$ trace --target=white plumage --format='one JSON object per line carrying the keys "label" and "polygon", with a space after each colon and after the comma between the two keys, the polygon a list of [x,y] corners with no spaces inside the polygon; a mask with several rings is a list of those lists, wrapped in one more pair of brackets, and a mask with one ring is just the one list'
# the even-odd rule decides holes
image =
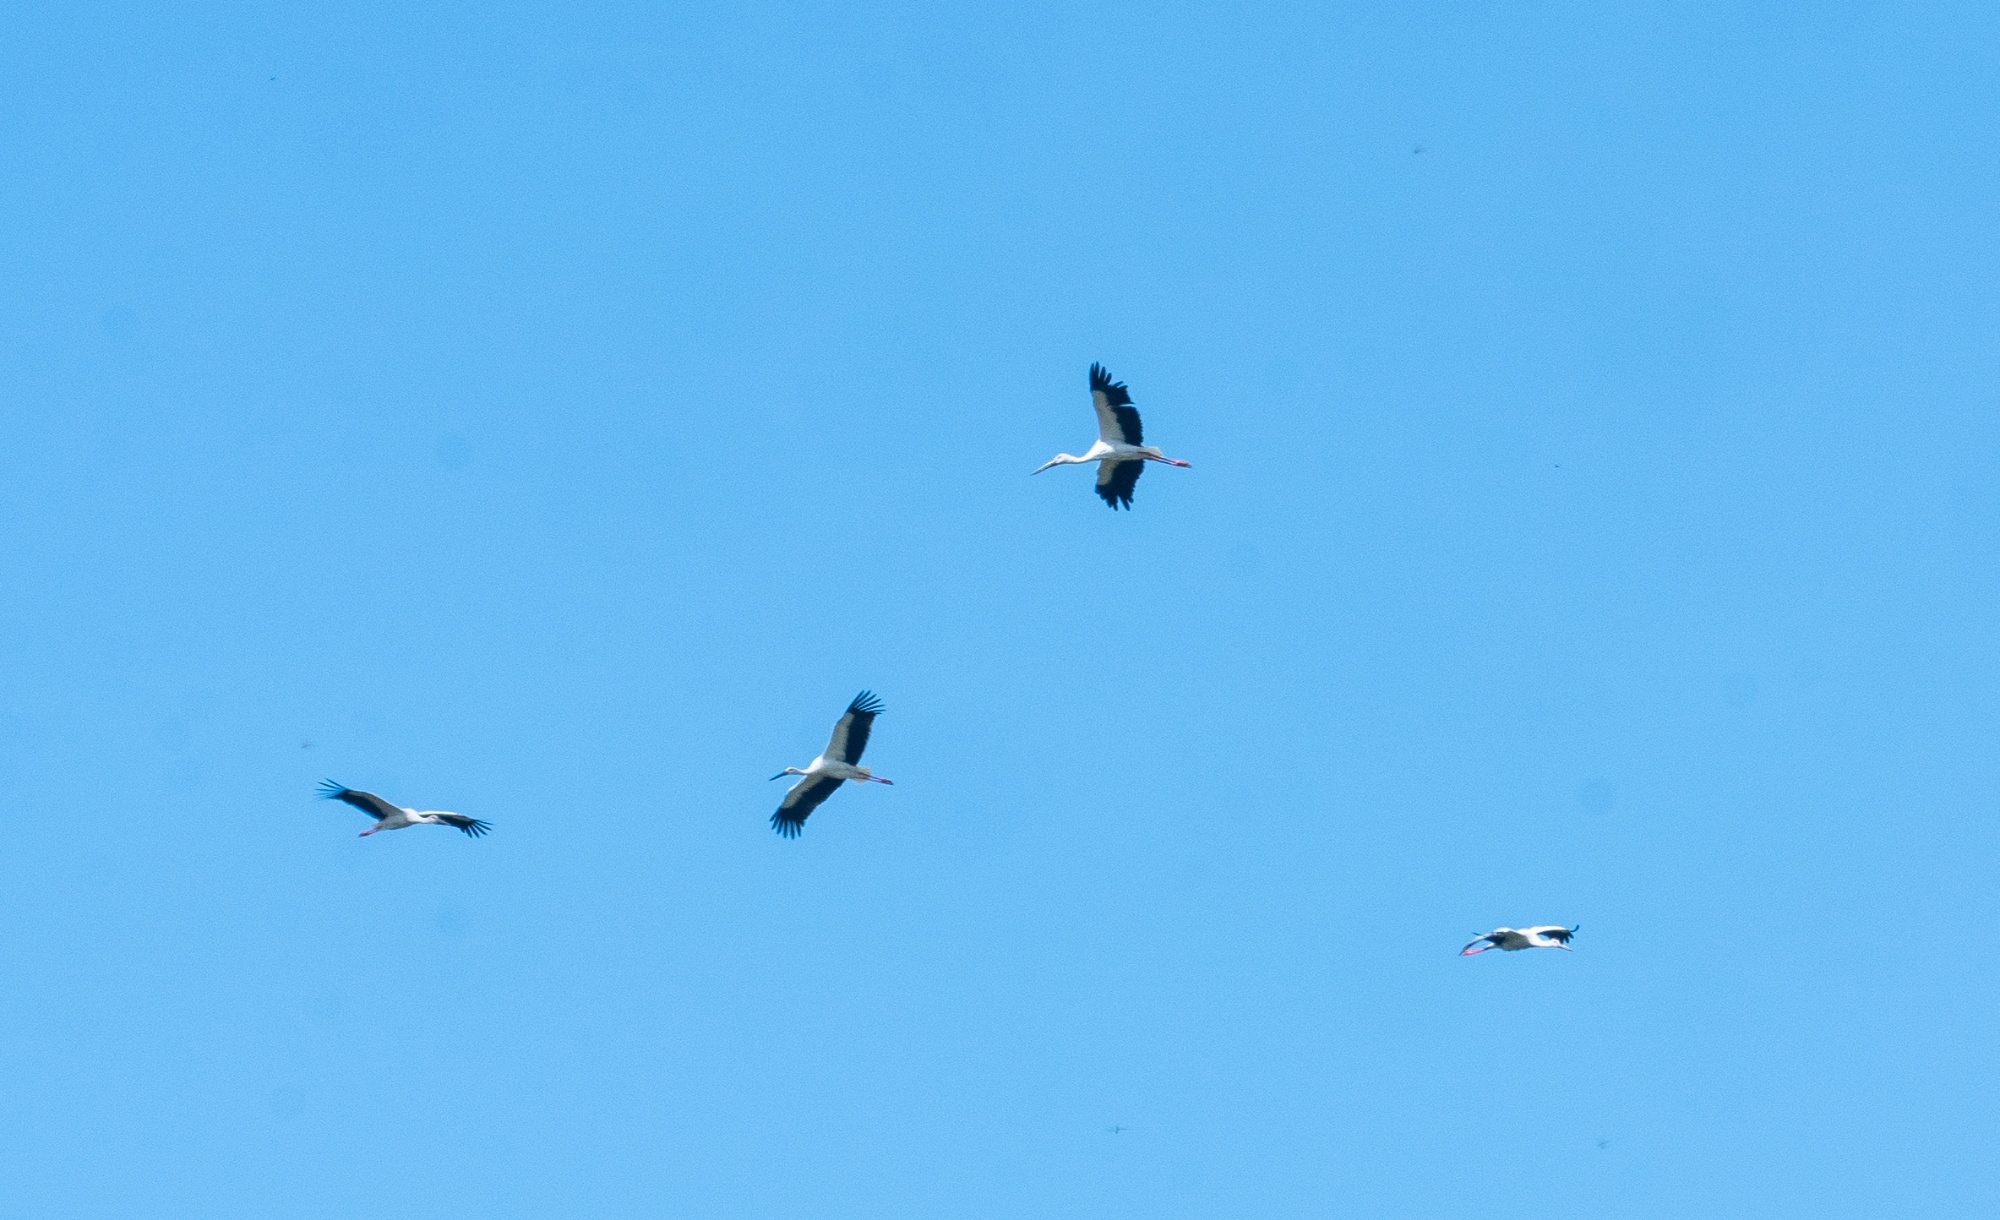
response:
{"label": "white plumage", "polygon": [[827,748],[805,768],[788,767],[772,777],[773,781],[789,774],[803,777],[789,789],[779,809],[771,816],[771,826],[783,837],[798,837],[806,818],[846,781],[892,784],[891,780],[873,775],[869,768],[858,765],[869,738],[874,720],[883,707],[872,693],[866,690],[857,695],[837,722]]}
{"label": "white plumage", "polygon": [[1136,483],[1148,460],[1178,467],[1189,467],[1189,462],[1167,457],[1157,448],[1144,445],[1142,423],[1124,382],[1114,382],[1102,365],[1091,365],[1089,386],[1099,425],[1099,439],[1082,456],[1060,453],[1030,474],[1038,474],[1056,465],[1098,462],[1096,494],[1115,510],[1121,507],[1129,509]]}
{"label": "white plumage", "polygon": [[415,825],[448,825],[474,838],[485,835],[491,827],[486,822],[457,813],[445,811],[423,811],[397,806],[374,794],[351,789],[330,780],[324,780],[319,793],[325,799],[337,800],[362,810],[377,821],[375,825],[359,833],[362,838],[382,831],[402,829]]}
{"label": "white plumage", "polygon": [[1460,956],[1471,956],[1496,948],[1505,951],[1515,951],[1534,948],[1570,949],[1569,941],[1580,926],[1543,925],[1521,929],[1501,927],[1474,939],[1461,950]]}

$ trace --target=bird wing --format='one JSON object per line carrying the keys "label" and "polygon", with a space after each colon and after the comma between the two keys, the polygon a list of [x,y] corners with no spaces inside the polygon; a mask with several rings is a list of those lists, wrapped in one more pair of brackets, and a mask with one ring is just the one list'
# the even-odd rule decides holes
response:
{"label": "bird wing", "polygon": [[1133,406],[1125,383],[1113,381],[1108,371],[1094,363],[1090,371],[1090,383],[1093,405],[1098,417],[1100,439],[1109,444],[1122,444],[1137,446],[1143,444],[1143,432],[1139,414]]}
{"label": "bird wing", "polygon": [[1096,482],[1096,494],[1115,510],[1122,506],[1129,510],[1136,484],[1146,464],[1143,460],[1111,461],[1099,461],[1099,470]]}
{"label": "bird wing", "polygon": [[870,691],[863,690],[850,704],[836,725],[823,757],[831,761],[858,764],[870,736],[874,719],[883,709],[881,703]]}
{"label": "bird wing", "polygon": [[803,779],[789,790],[779,808],[770,819],[771,825],[781,836],[794,838],[798,836],[807,817],[835,791],[840,787],[842,780],[833,777],[821,776]]}
{"label": "bird wing", "polygon": [[[1464,956],[1476,955],[1494,948],[1496,943],[1492,934],[1487,934],[1476,938],[1463,947],[1459,955]],[[1474,946],[1484,946],[1479,948]]]}
{"label": "bird wing", "polygon": [[479,838],[490,831],[490,823],[464,815],[453,813],[438,813],[438,820],[444,824],[457,828],[470,837]]}
{"label": "bird wing", "polygon": [[374,794],[351,789],[329,779],[322,782],[319,791],[323,799],[338,800],[362,810],[378,821],[400,812],[398,807]]}
{"label": "bird wing", "polygon": [[1523,930],[1527,935],[1544,937],[1562,944],[1567,944],[1574,933],[1575,929],[1559,926],[1540,926]]}

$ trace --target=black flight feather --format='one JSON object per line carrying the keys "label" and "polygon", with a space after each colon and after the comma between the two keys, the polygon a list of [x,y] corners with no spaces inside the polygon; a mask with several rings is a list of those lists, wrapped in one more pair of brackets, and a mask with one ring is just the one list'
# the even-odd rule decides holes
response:
{"label": "black flight feather", "polygon": [[1113,381],[1108,371],[1099,364],[1093,363],[1090,370],[1090,389],[1094,392],[1103,392],[1109,404],[1113,406],[1128,405],[1132,401],[1125,383]]}
{"label": "black flight feather", "polygon": [[840,760],[852,765],[858,763],[868,742],[874,718],[882,712],[884,706],[872,692],[865,690],[855,697],[846,710],[845,717],[850,717],[841,752],[843,756]]}
{"label": "black flight feather", "polygon": [[373,794],[350,789],[328,778],[322,781],[318,793],[323,799],[338,800],[367,813],[376,820],[380,821],[395,811],[395,807]]}
{"label": "black flight feather", "polygon": [[1096,484],[1096,493],[1114,510],[1123,507],[1129,510],[1136,484],[1145,467],[1143,459],[1118,462],[1101,462],[1099,477]]}
{"label": "black flight feather", "polygon": [[1092,364],[1090,381],[1092,391],[1103,393],[1123,436],[1125,443],[1136,446],[1143,444],[1143,430],[1139,414],[1134,407],[1125,383],[1112,381],[1108,372],[1099,365]]}
{"label": "black flight feather", "polygon": [[808,816],[836,790],[843,781],[830,777],[821,777],[798,784],[788,795],[770,820],[772,828],[783,837],[796,838]]}

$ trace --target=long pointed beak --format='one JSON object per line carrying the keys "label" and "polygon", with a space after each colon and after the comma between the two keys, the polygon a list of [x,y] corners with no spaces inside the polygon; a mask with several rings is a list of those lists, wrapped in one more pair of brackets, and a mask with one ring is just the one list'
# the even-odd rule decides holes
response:
{"label": "long pointed beak", "polygon": [[784,778],[787,773],[782,771],[781,772],[771,777],[770,780],[776,780]]}
{"label": "long pointed beak", "polygon": [[1051,461],[1044,464],[1031,472],[1031,476],[1042,472],[1059,463]]}

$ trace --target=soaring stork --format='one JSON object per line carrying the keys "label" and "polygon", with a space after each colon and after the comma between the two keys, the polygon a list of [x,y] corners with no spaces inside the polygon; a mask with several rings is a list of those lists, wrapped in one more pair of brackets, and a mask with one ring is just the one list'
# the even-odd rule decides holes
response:
{"label": "soaring stork", "polygon": [[1099,439],[1081,457],[1061,452],[1031,474],[1037,474],[1056,465],[1098,462],[1096,492],[1112,509],[1130,508],[1133,492],[1146,461],[1155,461],[1178,467],[1188,467],[1191,463],[1167,457],[1157,448],[1143,445],[1141,420],[1124,383],[1113,381],[1108,371],[1094,362],[1088,375],[1092,398],[1099,425]]}
{"label": "soaring stork", "polygon": [[892,784],[892,780],[874,776],[868,768],[857,765],[867,744],[874,720],[883,707],[871,692],[864,690],[851,702],[835,726],[827,748],[804,769],[788,767],[770,779],[775,780],[791,774],[803,777],[789,789],[782,803],[770,820],[773,828],[783,837],[798,837],[806,818],[845,781]]}
{"label": "soaring stork", "polygon": [[318,790],[323,798],[342,801],[367,813],[376,820],[376,825],[359,833],[361,837],[420,824],[449,825],[474,838],[485,835],[491,829],[487,822],[453,812],[425,811],[399,807],[374,794],[351,789],[330,780],[324,780]]}
{"label": "soaring stork", "polygon": [[1569,950],[1569,940],[1580,927],[1565,927],[1558,925],[1546,925],[1520,929],[1502,927],[1474,939],[1461,950],[1460,956],[1470,956],[1496,948],[1507,952],[1533,948],[1555,948]]}

